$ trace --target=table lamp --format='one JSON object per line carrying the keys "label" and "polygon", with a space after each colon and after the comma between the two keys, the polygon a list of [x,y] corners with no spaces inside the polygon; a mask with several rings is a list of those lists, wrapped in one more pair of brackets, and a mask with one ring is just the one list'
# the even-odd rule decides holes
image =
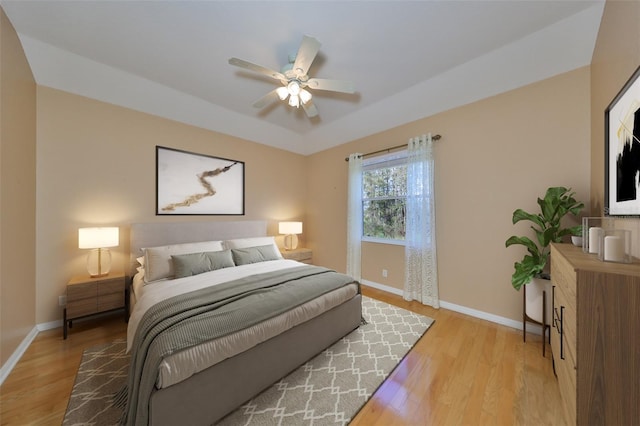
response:
{"label": "table lamp", "polygon": [[87,269],[91,277],[99,277],[108,275],[111,265],[111,255],[109,247],[115,247],[119,245],[119,227],[96,227],[94,228],[80,228],[78,234],[78,245],[80,249],[91,249],[87,257]]}
{"label": "table lamp", "polygon": [[302,222],[279,222],[279,234],[286,234],[284,240],[284,246],[286,250],[293,250],[297,248],[298,244],[298,239],[297,234],[302,234]]}

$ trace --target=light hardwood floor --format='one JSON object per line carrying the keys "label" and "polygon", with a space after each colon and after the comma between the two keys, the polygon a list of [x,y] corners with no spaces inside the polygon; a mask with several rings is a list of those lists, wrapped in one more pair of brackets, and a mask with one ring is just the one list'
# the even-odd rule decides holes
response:
{"label": "light hardwood floor", "polygon": [[[529,335],[525,345],[520,331],[443,309],[437,310],[412,302],[405,302],[400,297],[363,286],[363,294],[428,316],[437,320],[354,419],[352,426],[427,425],[564,425],[557,383],[553,373],[549,347],[545,359],[541,354],[541,336]],[[62,420],[84,348],[126,337],[126,326],[120,315],[107,318],[74,323],[67,340],[62,340],[62,331],[58,329],[40,333],[0,388],[0,421],[2,425],[60,425]]]}

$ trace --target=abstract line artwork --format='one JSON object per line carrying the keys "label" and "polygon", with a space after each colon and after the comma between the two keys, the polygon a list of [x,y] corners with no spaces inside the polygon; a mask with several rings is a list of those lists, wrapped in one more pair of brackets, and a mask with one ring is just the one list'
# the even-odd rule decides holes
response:
{"label": "abstract line artwork", "polygon": [[244,215],[244,162],[240,161],[194,153],[160,146],[156,146],[156,215]]}
{"label": "abstract line artwork", "polygon": [[605,111],[605,141],[606,145],[605,198],[606,202],[605,213],[612,216],[635,216],[640,215],[640,76],[640,67],[638,69]]}

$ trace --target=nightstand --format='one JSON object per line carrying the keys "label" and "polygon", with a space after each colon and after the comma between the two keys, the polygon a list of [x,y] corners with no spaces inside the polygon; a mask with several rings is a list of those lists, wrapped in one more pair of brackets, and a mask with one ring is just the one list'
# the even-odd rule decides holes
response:
{"label": "nightstand", "polygon": [[290,250],[280,249],[283,258],[298,261],[302,263],[308,264],[312,264],[312,250],[307,248],[295,248],[297,249]]}
{"label": "nightstand", "polygon": [[[63,338],[67,339],[68,329],[72,327],[72,320],[84,317],[125,308],[125,277],[123,273],[113,273],[107,276],[93,278],[86,276],[77,276],[72,278],[67,284],[66,290],[67,296],[66,305],[64,310],[63,327]],[[125,321],[126,319],[126,308],[125,310]]]}

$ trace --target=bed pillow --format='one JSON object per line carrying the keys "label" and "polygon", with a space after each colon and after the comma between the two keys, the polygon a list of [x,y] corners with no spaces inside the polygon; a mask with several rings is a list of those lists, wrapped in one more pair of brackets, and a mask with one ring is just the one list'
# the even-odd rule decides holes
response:
{"label": "bed pillow", "polygon": [[224,244],[227,249],[238,249],[268,245],[272,245],[277,256],[281,260],[282,256],[275,242],[275,238],[272,236],[268,237],[259,237],[247,238],[228,240],[224,241]]}
{"label": "bed pillow", "polygon": [[208,241],[204,242],[198,242],[155,247],[145,249],[145,282],[149,283],[162,279],[173,278],[175,274],[173,267],[173,262],[171,256],[192,253],[221,251],[223,248],[221,241]]}
{"label": "bed pillow", "polygon": [[231,250],[221,250],[223,251],[193,253],[180,255],[172,255],[172,259],[175,273],[175,278],[180,278],[199,274],[219,269],[236,266],[232,257]]}
{"label": "bed pillow", "polygon": [[139,265],[136,269],[138,272],[139,273],[143,274],[143,278],[144,276],[144,271],[145,273],[144,266],[144,256],[139,256],[141,257],[137,257],[136,259],[139,264]]}
{"label": "bed pillow", "polygon": [[237,266],[241,265],[262,262],[272,260],[280,260],[281,257],[278,251],[271,245],[260,246],[243,248],[231,249],[234,261]]}

